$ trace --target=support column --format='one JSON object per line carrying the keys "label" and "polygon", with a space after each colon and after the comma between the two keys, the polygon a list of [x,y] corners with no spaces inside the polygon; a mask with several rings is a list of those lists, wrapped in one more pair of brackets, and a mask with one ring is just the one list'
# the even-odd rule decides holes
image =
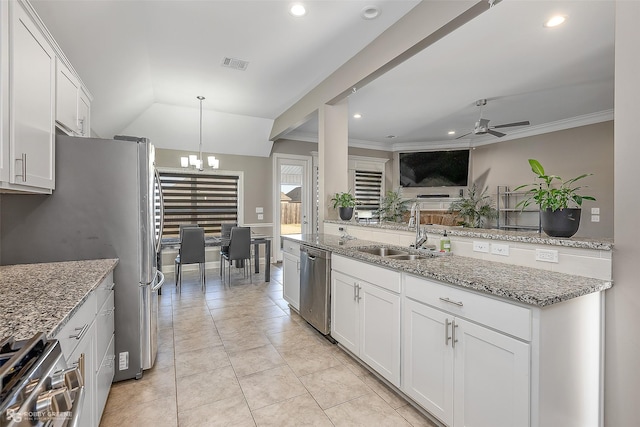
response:
{"label": "support column", "polygon": [[323,220],[328,219],[338,219],[338,212],[332,206],[330,202],[331,197],[337,192],[344,192],[349,191],[348,172],[348,98],[333,105],[323,105],[319,110],[319,129],[318,136],[319,170],[318,184],[319,190],[319,224],[320,232],[323,233]]}

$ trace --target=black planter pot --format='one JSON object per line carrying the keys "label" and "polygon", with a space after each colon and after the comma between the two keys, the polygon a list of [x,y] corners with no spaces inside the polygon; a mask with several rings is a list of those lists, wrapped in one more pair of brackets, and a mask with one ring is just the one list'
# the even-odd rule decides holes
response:
{"label": "black planter pot", "polygon": [[559,210],[553,211],[550,209],[541,212],[541,223],[543,231],[550,237],[571,237],[577,232],[580,224],[581,212],[581,208],[567,208]]}
{"label": "black planter pot", "polygon": [[352,207],[339,207],[339,215],[341,219],[342,220],[347,221],[351,220],[352,217],[354,212],[354,208]]}

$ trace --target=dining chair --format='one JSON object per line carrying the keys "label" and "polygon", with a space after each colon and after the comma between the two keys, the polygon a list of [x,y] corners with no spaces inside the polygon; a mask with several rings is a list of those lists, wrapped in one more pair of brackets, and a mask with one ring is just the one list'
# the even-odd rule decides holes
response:
{"label": "dining chair", "polygon": [[204,228],[198,227],[188,227],[183,230],[179,252],[179,259],[177,264],[178,268],[178,292],[181,293],[182,277],[182,266],[186,264],[198,264],[199,274],[199,280],[201,280],[201,287],[203,291],[206,289],[205,262],[205,247]]}
{"label": "dining chair", "polygon": [[[175,259],[174,264],[175,282],[177,288],[179,277],[179,268],[178,266],[180,262],[180,254],[179,252]],[[180,243],[182,240],[183,231],[185,228],[189,228],[198,227],[198,225],[196,224],[180,224],[179,227],[179,235]]]}
{"label": "dining chair", "polygon": [[[221,238],[224,243],[229,241],[232,228],[238,225],[235,223],[221,223]],[[220,250],[220,266],[219,270],[221,279],[223,277],[223,256],[228,253],[228,247],[229,249],[228,243],[225,245],[221,245]]]}
{"label": "dining chair", "polygon": [[[233,227],[231,231],[228,252],[223,255],[223,259],[229,264],[228,279],[230,285],[230,277],[232,262],[235,261],[242,261],[243,268],[246,276],[248,267],[250,279],[252,284],[251,263],[251,231],[250,227]],[[224,270],[223,272],[223,281],[224,279]],[[223,262],[223,270],[225,268]]]}

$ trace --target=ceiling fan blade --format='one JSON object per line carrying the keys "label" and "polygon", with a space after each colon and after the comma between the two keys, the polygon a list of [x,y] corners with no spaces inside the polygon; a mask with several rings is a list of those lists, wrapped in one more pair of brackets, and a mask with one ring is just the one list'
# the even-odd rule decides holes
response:
{"label": "ceiling fan blade", "polygon": [[493,129],[509,127],[522,126],[530,125],[530,122],[528,121],[520,121],[522,122],[517,122],[505,124],[498,125],[496,126],[492,126]]}
{"label": "ceiling fan blade", "polygon": [[471,132],[469,132],[465,134],[455,138],[456,140],[459,139],[460,139],[473,133],[473,131]]}
{"label": "ceiling fan blade", "polygon": [[489,129],[487,132],[488,133],[494,136],[498,137],[502,137],[506,135],[506,134]]}

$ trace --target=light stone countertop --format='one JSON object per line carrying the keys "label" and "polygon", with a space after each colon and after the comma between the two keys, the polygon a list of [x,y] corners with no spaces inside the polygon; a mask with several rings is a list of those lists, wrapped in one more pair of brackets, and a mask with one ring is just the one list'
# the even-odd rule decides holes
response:
{"label": "light stone countertop", "polygon": [[[566,238],[549,237],[543,233],[520,231],[499,230],[495,229],[467,228],[458,226],[427,225],[423,224],[421,226],[427,233],[443,235],[445,230],[449,236],[455,236],[473,238],[478,238],[516,242],[538,244],[576,248],[612,251],[614,244],[612,239],[598,239],[574,237]],[[364,227],[374,229],[380,229],[415,232],[415,227],[409,228],[407,223],[401,223],[385,222],[372,224],[360,223],[355,221],[325,220],[325,223],[329,223],[350,226]]]}
{"label": "light stone countertop", "polygon": [[283,238],[377,265],[497,296],[534,306],[543,307],[595,292],[603,291],[612,287],[612,282],[608,281],[489,261],[450,254],[431,257],[425,259],[409,261],[401,261],[360,252],[357,247],[389,247],[413,253],[417,251],[408,248],[357,239],[343,240],[338,236],[322,234],[319,235],[284,235]]}
{"label": "light stone countertop", "polygon": [[44,332],[50,337],[54,336],[89,296],[90,292],[98,286],[117,265],[119,259],[100,259],[94,260],[12,265],[0,266],[0,338],[12,336],[17,340],[29,338],[38,332]]}

